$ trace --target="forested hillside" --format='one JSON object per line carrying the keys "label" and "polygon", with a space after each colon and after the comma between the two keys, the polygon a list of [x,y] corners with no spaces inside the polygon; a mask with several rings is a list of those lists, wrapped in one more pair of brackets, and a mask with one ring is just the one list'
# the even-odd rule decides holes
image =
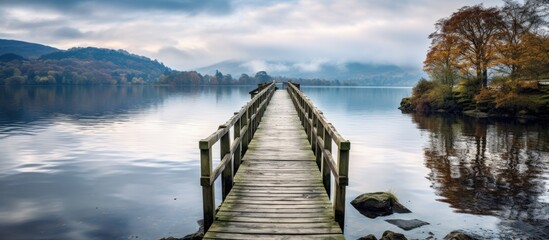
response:
{"label": "forested hillside", "polygon": [[129,83],[140,84],[148,82],[156,82],[162,74],[167,74],[172,70],[157,61],[141,56],[131,54],[123,50],[118,50],[95,48],[89,47],[87,48],[73,48],[66,51],[58,51],[44,55],[37,59],[25,59],[19,58],[12,54],[10,57],[0,61],[0,84],[124,84]]}

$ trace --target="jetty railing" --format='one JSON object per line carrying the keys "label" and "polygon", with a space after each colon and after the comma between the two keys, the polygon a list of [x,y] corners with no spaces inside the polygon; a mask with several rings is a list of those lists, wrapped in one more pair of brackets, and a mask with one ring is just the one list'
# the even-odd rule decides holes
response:
{"label": "jetty railing", "polygon": [[[322,112],[318,110],[306,96],[302,93],[297,85],[289,82],[287,90],[290,95],[295,106],[302,124],[306,132],[316,159],[316,162],[321,172],[324,186],[328,195],[331,196],[331,175],[334,175],[335,185],[335,199],[333,203],[334,216],[343,231],[344,230],[346,185],[348,185],[348,174],[349,158],[350,142],[344,139],[336,130],[332,124],[327,121]],[[337,146],[337,162],[332,155],[332,139]]]}
{"label": "jetty railing", "polygon": [[[207,231],[212,224],[215,218],[215,181],[221,174],[222,188],[222,200],[224,201],[233,186],[233,178],[240,165],[242,157],[246,151],[251,140],[260,122],[260,120],[275,90],[274,81],[256,95],[226,122],[219,126],[218,130],[205,139],[200,140],[199,145],[200,153],[201,173],[200,182],[202,187],[204,220],[204,230]],[[219,165],[213,168],[212,163],[212,146],[220,141],[220,156],[221,160]],[[230,132],[233,127],[233,140],[231,145]]]}

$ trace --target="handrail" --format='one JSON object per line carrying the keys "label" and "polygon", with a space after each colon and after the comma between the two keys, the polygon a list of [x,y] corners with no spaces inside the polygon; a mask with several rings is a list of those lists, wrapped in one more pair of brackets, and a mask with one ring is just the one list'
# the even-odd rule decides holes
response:
{"label": "handrail", "polygon": [[[201,173],[200,182],[202,187],[204,218],[204,228],[205,232],[209,229],[215,218],[215,193],[214,182],[221,174],[222,186],[222,200],[224,201],[233,186],[233,178],[240,165],[242,157],[245,153],[262,117],[267,105],[272,97],[275,89],[274,81],[256,95],[228,120],[223,124],[219,126],[219,129],[206,138],[202,139],[199,143],[201,167]],[[221,160],[218,166],[213,169],[212,162],[212,146],[220,141],[220,152]],[[230,133],[231,126],[233,129],[233,142],[231,146]]]}
{"label": "handrail", "polygon": [[[324,186],[328,195],[331,195],[331,173],[334,177],[336,187],[335,192],[335,200],[333,204],[334,214],[335,219],[339,224],[343,232],[344,224],[346,186],[348,185],[348,171],[350,142],[342,137],[337,131],[331,123],[329,123],[325,117],[299,89],[296,85],[290,82],[287,88],[309,140],[316,159],[317,164],[321,172]],[[338,147],[338,158],[334,160],[332,154],[332,139]]]}

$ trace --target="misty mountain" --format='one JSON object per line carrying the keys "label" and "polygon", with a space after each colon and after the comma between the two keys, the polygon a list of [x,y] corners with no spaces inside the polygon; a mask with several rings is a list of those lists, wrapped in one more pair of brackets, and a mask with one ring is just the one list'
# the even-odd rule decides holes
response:
{"label": "misty mountain", "polygon": [[60,51],[44,55],[39,58],[42,60],[51,60],[74,59],[85,61],[90,61],[107,62],[112,64],[119,68],[142,72],[143,73],[157,77],[156,78],[165,72],[171,71],[172,70],[164,65],[164,64],[146,57],[130,53],[124,50],[118,50],[90,47],[84,47],[86,48],[77,47],[64,51]]}
{"label": "misty mountain", "polygon": [[26,42],[22,41],[2,39],[0,39],[0,55],[13,54],[21,56],[25,58],[37,58],[43,55],[59,51],[60,50],[52,47],[39,44]]}
{"label": "misty mountain", "polygon": [[335,80],[353,82],[362,85],[410,86],[412,86],[425,74],[419,69],[408,68],[387,64],[372,64],[355,62],[337,63],[326,62],[314,63],[274,62],[253,61],[249,62],[230,60],[232,61],[226,61],[209,66],[197,69],[197,71],[203,74],[213,74],[217,69],[224,74],[230,74],[234,77],[238,78],[243,73],[253,76],[258,71],[263,70],[267,71],[269,75],[293,78]]}

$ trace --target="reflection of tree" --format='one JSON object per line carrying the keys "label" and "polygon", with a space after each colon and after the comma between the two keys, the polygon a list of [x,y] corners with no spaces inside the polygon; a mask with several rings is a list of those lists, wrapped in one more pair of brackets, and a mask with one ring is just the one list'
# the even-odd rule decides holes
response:
{"label": "reflection of tree", "polygon": [[420,129],[427,130],[429,134],[429,140],[425,148],[425,164],[431,171],[428,177],[438,195],[443,196],[441,200],[448,203],[459,212],[487,215],[496,215],[505,220],[517,220],[531,224],[549,226],[549,202],[540,199],[548,196],[547,187],[544,182],[549,176],[547,168],[549,161],[548,145],[549,140],[547,124],[530,123],[526,125],[510,122],[491,122],[469,119],[462,119],[438,116],[428,116],[414,115],[413,120]]}

